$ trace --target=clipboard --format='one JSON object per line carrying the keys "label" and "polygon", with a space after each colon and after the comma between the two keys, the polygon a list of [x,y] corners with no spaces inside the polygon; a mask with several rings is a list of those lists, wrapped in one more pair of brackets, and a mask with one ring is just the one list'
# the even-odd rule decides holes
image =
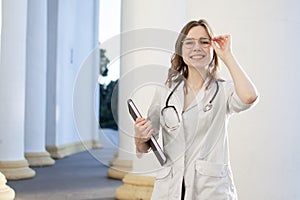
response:
{"label": "clipboard", "polygon": [[[165,154],[161,148],[157,141],[153,135],[152,134],[150,138],[147,142],[153,151],[158,160],[162,166],[166,163],[167,159],[166,155]],[[135,122],[136,118],[142,118],[142,116],[134,103],[132,99],[128,99],[127,102],[129,112]]]}

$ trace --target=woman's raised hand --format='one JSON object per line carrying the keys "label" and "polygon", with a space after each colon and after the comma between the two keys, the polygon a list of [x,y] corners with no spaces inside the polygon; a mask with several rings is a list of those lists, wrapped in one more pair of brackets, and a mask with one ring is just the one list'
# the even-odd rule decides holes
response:
{"label": "woman's raised hand", "polygon": [[217,36],[213,38],[212,39],[212,46],[213,48],[216,52],[219,57],[224,61],[228,55],[232,54],[231,45],[231,36],[229,35],[220,35],[222,36]]}

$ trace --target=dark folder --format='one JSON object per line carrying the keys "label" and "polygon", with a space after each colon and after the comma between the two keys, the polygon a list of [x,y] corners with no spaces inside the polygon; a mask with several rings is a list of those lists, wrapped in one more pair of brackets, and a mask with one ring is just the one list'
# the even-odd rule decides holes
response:
{"label": "dark folder", "polygon": [[[148,143],[151,148],[162,166],[163,165],[166,163],[167,159],[165,154],[161,148],[157,141],[153,135],[152,134],[148,142]],[[142,117],[139,111],[134,103],[132,99],[128,99],[127,103],[128,105],[129,112],[135,122],[136,118],[142,118]]]}

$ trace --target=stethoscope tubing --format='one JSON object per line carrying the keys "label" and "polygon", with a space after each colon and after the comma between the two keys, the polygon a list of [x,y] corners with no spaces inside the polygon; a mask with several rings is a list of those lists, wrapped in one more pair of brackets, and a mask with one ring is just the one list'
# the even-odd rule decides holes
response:
{"label": "stethoscope tubing", "polygon": [[[204,112],[206,112],[210,110],[211,110],[211,109],[213,105],[214,104],[212,104],[217,95],[219,91],[219,85],[217,80],[215,81],[216,85],[216,90],[214,94],[208,103],[208,104],[205,105],[203,109]],[[171,92],[167,98],[165,107],[168,107],[169,101],[171,97],[176,90],[183,80],[181,79],[176,85]]]}

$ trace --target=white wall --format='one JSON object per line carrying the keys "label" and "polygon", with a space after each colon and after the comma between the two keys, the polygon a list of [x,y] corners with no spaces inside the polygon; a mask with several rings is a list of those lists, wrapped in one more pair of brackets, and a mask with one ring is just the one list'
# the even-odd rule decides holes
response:
{"label": "white wall", "polygon": [[232,118],[229,125],[231,158],[234,176],[240,199],[247,200],[262,200],[269,199],[276,200],[287,199],[291,200],[300,198],[299,182],[300,176],[297,171],[300,167],[300,148],[299,143],[300,139],[299,128],[300,107],[297,102],[300,97],[298,86],[298,81],[300,77],[300,65],[298,49],[300,42],[298,36],[300,32],[299,13],[300,3],[292,0],[284,1],[238,1],[234,0],[224,1],[201,1],[187,0],[187,20],[203,18],[207,19],[217,34],[231,34],[233,38],[233,51],[258,88],[260,95],[260,102],[255,108]]}

